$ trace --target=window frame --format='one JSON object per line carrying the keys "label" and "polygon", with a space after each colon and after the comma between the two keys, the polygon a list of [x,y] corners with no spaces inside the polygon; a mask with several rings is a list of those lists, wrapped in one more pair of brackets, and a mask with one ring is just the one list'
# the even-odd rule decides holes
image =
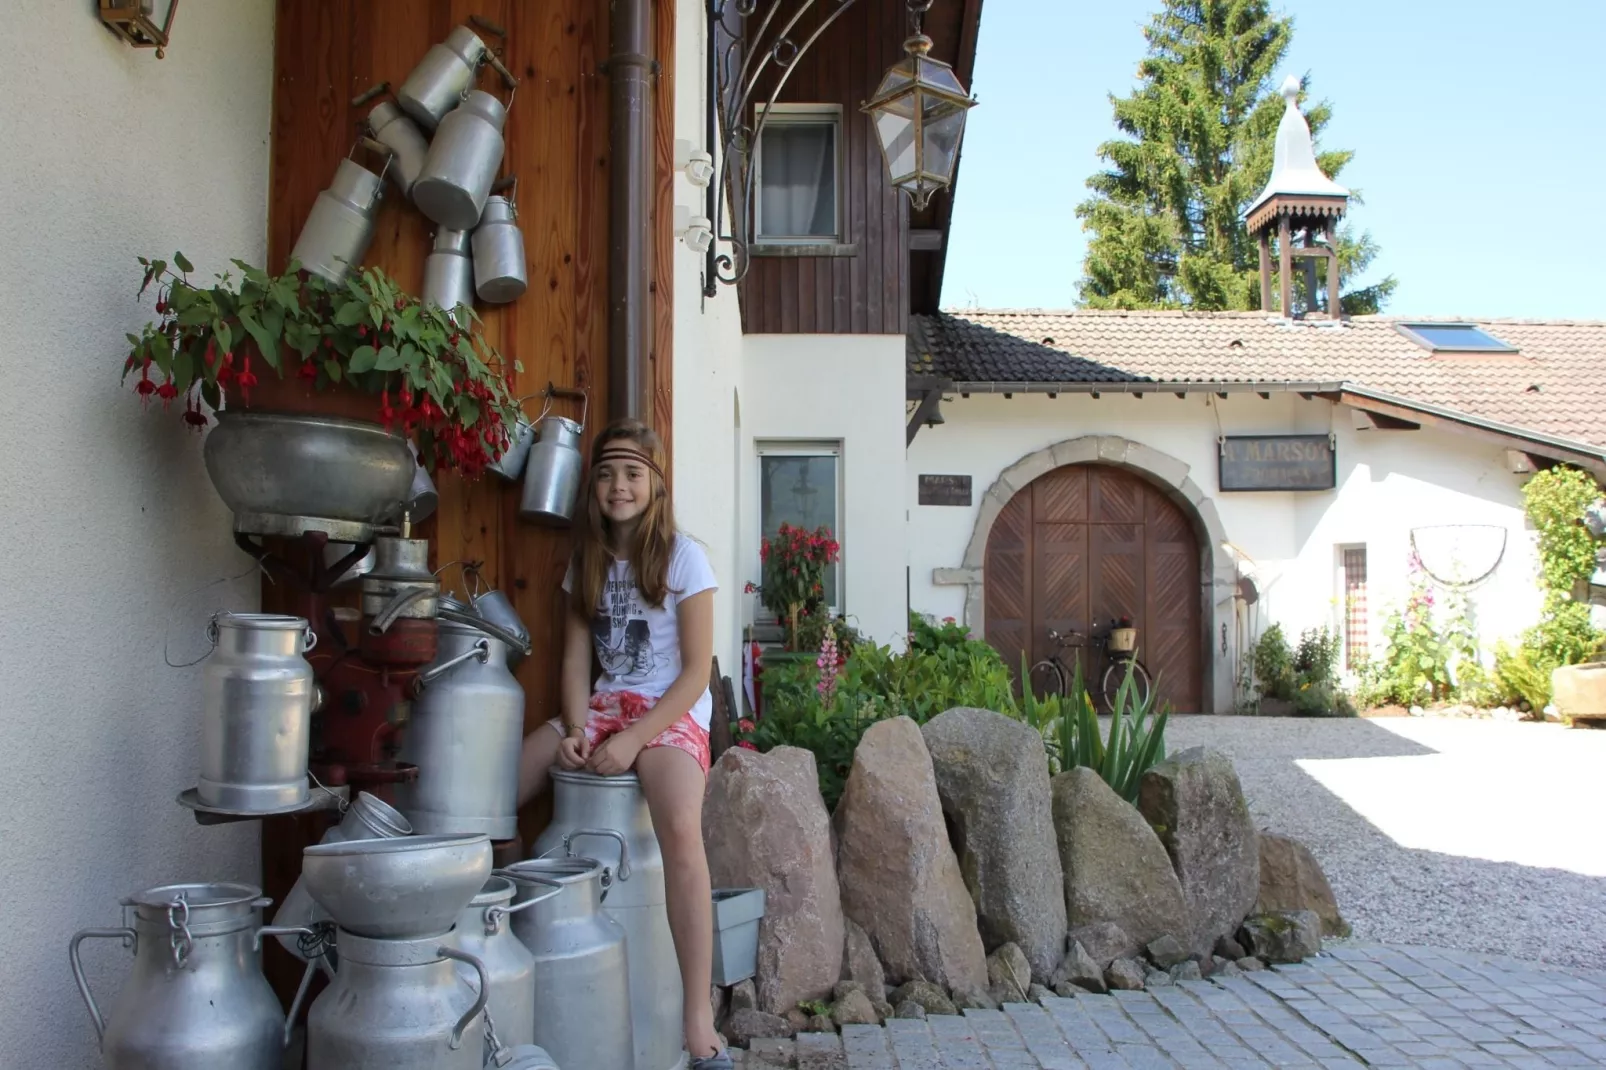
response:
{"label": "window frame", "polygon": [[[836,603],[827,607],[833,617],[842,615],[847,602],[845,563],[846,542],[843,519],[845,514],[844,459],[843,442],[836,440],[790,439],[762,439],[754,442],[756,464],[757,494],[756,524],[757,536],[753,551],[762,577],[762,561],[759,557],[759,548],[766,537],[764,514],[764,458],[769,457],[832,457],[835,468],[834,537],[841,547],[836,564],[831,567],[835,582]],[[780,623],[759,601],[755,613],[755,624],[774,625]]]}
{"label": "window frame", "polygon": [[[843,194],[845,187],[845,157],[843,107],[839,104],[817,103],[777,103],[770,105],[754,104],[754,130],[758,132],[753,157],[753,244],[775,246],[839,246],[845,242]],[[762,221],[764,134],[770,128],[791,125],[813,125],[828,121],[834,128],[833,209],[833,232],[829,235],[765,235]]]}
{"label": "window frame", "polygon": [[[1520,350],[1501,339],[1479,324],[1465,321],[1412,321],[1395,323],[1397,330],[1406,337],[1431,353],[1478,354],[1516,354]],[[1495,345],[1441,345],[1422,333],[1419,329],[1436,330],[1449,328],[1457,331],[1466,330],[1490,340]]]}

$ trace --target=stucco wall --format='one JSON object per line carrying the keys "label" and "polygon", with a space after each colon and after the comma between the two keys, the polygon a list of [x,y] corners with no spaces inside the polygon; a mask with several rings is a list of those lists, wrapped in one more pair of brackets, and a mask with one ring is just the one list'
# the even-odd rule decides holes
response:
{"label": "stucco wall", "polygon": [[[1406,591],[1411,529],[1422,525],[1493,524],[1507,529],[1507,551],[1496,573],[1472,597],[1485,648],[1533,623],[1539,607],[1532,539],[1521,511],[1521,478],[1507,471],[1503,450],[1463,435],[1431,431],[1354,431],[1349,409],[1291,395],[1232,396],[1213,405],[1200,398],[1021,395],[1011,398],[978,395],[943,405],[944,424],[922,429],[909,451],[905,482],[909,521],[912,609],[941,616],[963,617],[966,588],[932,583],[933,569],[959,567],[974,531],[978,508],[919,506],[917,493],[919,473],[970,474],[978,504],[999,473],[1034,451],[1082,435],[1118,435],[1181,460],[1219,515],[1225,537],[1249,559],[1245,566],[1262,593],[1255,625],[1279,621],[1293,639],[1304,628],[1337,623],[1342,607],[1337,548],[1350,543],[1367,545],[1371,639],[1379,639],[1386,612]],[[1220,493],[1217,488],[1217,434],[1325,433],[1331,429],[1337,436],[1338,488],[1324,493]],[[1226,683],[1237,665],[1234,608],[1223,599],[1218,620],[1228,624],[1228,655],[1222,656],[1217,638],[1210,651]]]}
{"label": "stucco wall", "polygon": [[[760,579],[760,541],[758,445],[792,439],[841,443],[842,503],[839,537],[843,547],[845,612],[861,631],[879,643],[903,647],[906,634],[906,508],[901,493],[905,461],[904,420],[904,337],[881,335],[749,335],[743,340],[741,541],[739,563],[753,583]],[[749,616],[758,599],[749,598]]]}
{"label": "stucco wall", "polygon": [[[203,654],[205,617],[213,608],[253,608],[256,583],[247,578],[197,591],[250,565],[232,544],[229,518],[204,475],[199,444],[174,414],[145,413],[118,380],[125,336],[151,316],[150,300],[137,304],[138,255],[167,255],[179,247],[208,275],[234,257],[260,261],[264,254],[273,14],[272,0],[181,5],[166,59],[130,49],[102,28],[90,3],[26,0],[6,6],[7,53],[0,74],[0,230],[7,244],[0,266],[0,387],[6,446],[0,453],[0,587],[7,595],[0,627],[0,738],[8,772],[0,782],[0,897],[11,920],[0,929],[7,996],[0,1020],[0,1066],[72,1070],[102,1065],[67,965],[66,941],[77,928],[119,924],[118,897],[162,882],[257,878],[255,826],[200,827],[173,799],[196,781],[199,668],[173,669],[163,664],[164,642],[177,663]],[[105,1009],[127,975],[129,955],[113,941],[86,945],[85,966]]]}

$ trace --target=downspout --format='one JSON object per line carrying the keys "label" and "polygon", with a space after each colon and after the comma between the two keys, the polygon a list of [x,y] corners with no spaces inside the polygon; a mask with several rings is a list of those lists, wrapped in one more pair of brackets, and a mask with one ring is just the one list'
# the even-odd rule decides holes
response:
{"label": "downspout", "polygon": [[650,365],[651,192],[652,80],[656,65],[650,54],[652,35],[651,0],[612,0],[610,22],[611,53],[608,63],[610,94],[609,262],[608,269],[609,329],[608,365],[610,418],[631,417],[650,420],[652,409],[652,377]]}

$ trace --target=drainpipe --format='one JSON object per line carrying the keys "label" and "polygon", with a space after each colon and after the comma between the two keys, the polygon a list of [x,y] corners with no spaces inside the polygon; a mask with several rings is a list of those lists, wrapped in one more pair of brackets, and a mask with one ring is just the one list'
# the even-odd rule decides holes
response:
{"label": "drainpipe", "polygon": [[609,329],[609,416],[647,419],[652,413],[652,379],[650,367],[650,308],[652,81],[656,66],[651,56],[651,0],[612,0],[610,21],[611,53],[609,58],[611,167],[609,185],[610,255],[608,269]]}

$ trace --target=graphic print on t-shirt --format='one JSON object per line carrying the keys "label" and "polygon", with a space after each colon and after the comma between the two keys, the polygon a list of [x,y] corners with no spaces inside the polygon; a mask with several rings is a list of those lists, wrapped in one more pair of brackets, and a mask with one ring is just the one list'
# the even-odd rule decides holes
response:
{"label": "graphic print on t-shirt", "polygon": [[599,611],[592,620],[593,641],[604,672],[622,682],[645,680],[671,661],[667,654],[656,651],[651,640],[651,629],[633,577],[616,569],[607,580],[602,594],[606,612]]}

